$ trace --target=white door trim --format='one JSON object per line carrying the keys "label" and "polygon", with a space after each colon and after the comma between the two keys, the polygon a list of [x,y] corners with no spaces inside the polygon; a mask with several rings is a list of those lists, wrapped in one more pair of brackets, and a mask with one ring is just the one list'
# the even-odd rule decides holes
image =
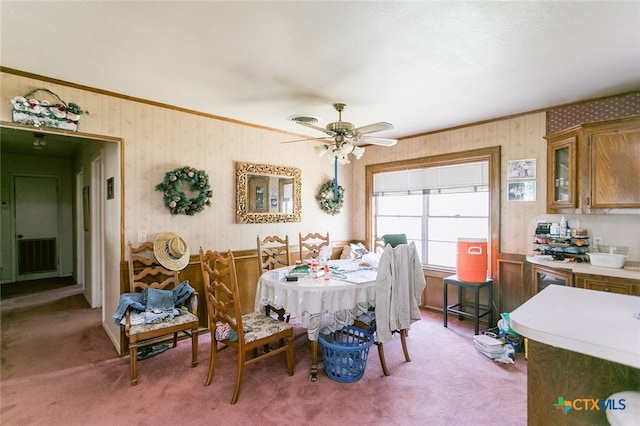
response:
{"label": "white door trim", "polygon": [[[103,201],[105,196],[103,183],[104,179],[103,150],[91,161],[91,174],[90,197],[91,213],[90,217],[91,223],[90,229],[91,253],[91,298],[90,303],[92,308],[101,307],[104,299],[104,266],[104,206]],[[103,322],[104,320],[104,309],[103,311]]]}
{"label": "white door trim", "polygon": [[85,288],[85,245],[84,241],[85,235],[83,219],[83,198],[84,176],[84,171],[81,169],[76,175],[75,188],[76,186],[76,242],[76,264],[75,277],[76,283],[82,285],[82,290],[84,294]]}

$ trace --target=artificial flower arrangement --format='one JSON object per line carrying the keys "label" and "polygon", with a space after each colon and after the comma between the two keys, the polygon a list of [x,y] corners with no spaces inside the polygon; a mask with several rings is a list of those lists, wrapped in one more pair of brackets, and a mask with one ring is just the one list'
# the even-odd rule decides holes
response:
{"label": "artificial flower arrangement", "polygon": [[[33,90],[22,96],[16,96],[11,101],[13,107],[12,114],[12,120],[17,123],[31,125],[38,127],[46,127],[74,131],[78,131],[78,125],[81,115],[90,113],[74,103],[66,103],[56,94],[48,89],[39,88]],[[54,98],[53,102],[46,100],[38,100],[33,96],[38,92],[46,92]]]}

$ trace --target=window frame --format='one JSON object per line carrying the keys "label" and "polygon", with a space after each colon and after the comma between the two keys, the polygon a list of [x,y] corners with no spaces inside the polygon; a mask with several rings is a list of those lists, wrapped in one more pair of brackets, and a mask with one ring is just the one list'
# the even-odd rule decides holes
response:
{"label": "window frame", "polygon": [[[375,247],[375,236],[373,232],[374,216],[375,212],[374,207],[373,182],[375,173],[390,172],[419,168],[449,165],[480,161],[488,161],[489,211],[489,236],[488,243],[489,248],[488,252],[490,272],[491,277],[497,269],[497,259],[499,250],[500,224],[500,207],[501,191],[500,174],[501,146],[484,148],[397,161],[366,165],[365,170],[365,186],[366,190],[365,205],[365,238],[369,247]],[[455,272],[455,269],[442,267],[432,267],[438,269]]]}

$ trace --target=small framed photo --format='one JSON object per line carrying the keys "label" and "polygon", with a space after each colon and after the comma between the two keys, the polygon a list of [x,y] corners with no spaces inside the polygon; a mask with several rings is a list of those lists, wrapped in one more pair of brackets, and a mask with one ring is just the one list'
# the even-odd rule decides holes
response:
{"label": "small framed photo", "polygon": [[111,177],[107,179],[107,199],[113,199],[114,197],[114,177]]}
{"label": "small framed photo", "polygon": [[531,181],[509,182],[508,185],[508,201],[536,201],[536,180]]}
{"label": "small framed photo", "polygon": [[90,229],[90,189],[88,185],[83,188],[83,214],[84,230],[88,232]]}
{"label": "small framed photo", "polygon": [[524,159],[522,160],[514,160],[508,161],[507,180],[527,179],[536,179],[536,167],[537,159]]}

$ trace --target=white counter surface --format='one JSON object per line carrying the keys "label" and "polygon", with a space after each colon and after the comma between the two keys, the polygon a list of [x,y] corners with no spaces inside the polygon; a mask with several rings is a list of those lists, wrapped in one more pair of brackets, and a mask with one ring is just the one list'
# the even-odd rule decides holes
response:
{"label": "white counter surface", "polygon": [[640,319],[635,319],[634,314],[640,318],[640,297],[610,293],[558,285],[550,285],[515,310],[510,314],[511,328],[523,336],[541,343],[615,362],[640,369]]}
{"label": "white counter surface", "polygon": [[621,268],[594,267],[588,263],[579,263],[559,261],[548,260],[549,256],[529,256],[526,258],[528,262],[552,268],[570,270],[574,273],[597,275],[632,279],[636,280],[640,280],[640,271]]}

